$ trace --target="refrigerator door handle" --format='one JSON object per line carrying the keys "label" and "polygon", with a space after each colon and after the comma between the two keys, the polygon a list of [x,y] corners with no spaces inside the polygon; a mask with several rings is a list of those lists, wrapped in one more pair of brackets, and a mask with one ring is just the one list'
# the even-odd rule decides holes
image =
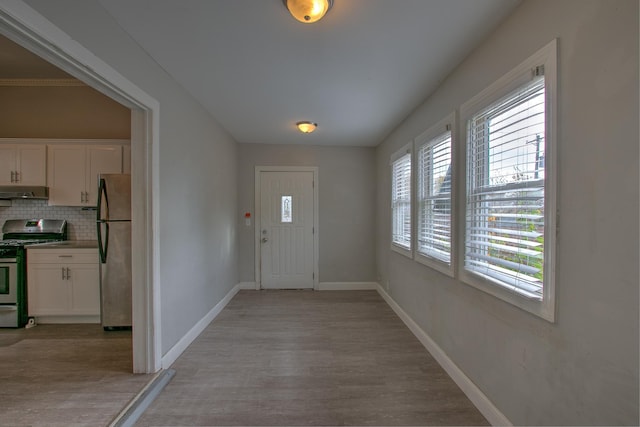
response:
{"label": "refrigerator door handle", "polygon": [[[107,259],[109,232],[109,225],[106,221],[109,219],[108,208],[108,199],[105,179],[100,178],[99,183],[97,205],[97,234],[100,262],[104,264]],[[105,218],[102,217],[102,206],[103,196],[105,203]],[[103,240],[102,231],[102,227],[104,223],[105,235]]]}
{"label": "refrigerator door handle", "polygon": [[[109,238],[109,223],[104,221],[97,221],[97,233],[99,254],[101,263],[105,264],[107,259]],[[103,240],[102,231],[102,224],[105,228],[105,235]]]}
{"label": "refrigerator door handle", "polygon": [[[99,181],[98,195],[97,204],[97,221],[105,220],[109,220],[109,204],[108,200],[106,184],[105,179],[101,178]],[[104,195],[105,207],[105,218],[101,217],[102,213],[102,203],[103,197]]]}

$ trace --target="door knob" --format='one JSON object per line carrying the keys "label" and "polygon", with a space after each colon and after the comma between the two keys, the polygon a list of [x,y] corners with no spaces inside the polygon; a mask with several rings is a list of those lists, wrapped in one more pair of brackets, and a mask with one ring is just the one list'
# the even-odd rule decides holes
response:
{"label": "door knob", "polygon": [[265,243],[269,240],[265,237],[262,238],[262,243]]}

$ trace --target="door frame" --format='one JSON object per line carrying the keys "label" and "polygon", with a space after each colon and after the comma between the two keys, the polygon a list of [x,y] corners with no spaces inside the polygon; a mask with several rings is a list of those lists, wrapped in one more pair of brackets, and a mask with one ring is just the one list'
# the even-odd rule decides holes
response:
{"label": "door frame", "polygon": [[319,200],[318,167],[296,166],[255,166],[255,197],[254,201],[255,221],[255,229],[254,244],[255,252],[254,256],[255,266],[255,290],[261,290],[261,249],[262,245],[260,244],[261,236],[260,232],[261,228],[261,172],[313,172],[313,196],[314,206],[313,210],[314,218],[313,225],[314,229],[313,238],[313,289],[318,291],[319,281]]}
{"label": "door frame", "polygon": [[89,51],[36,11],[21,1],[11,0],[0,3],[0,33],[18,44],[50,62],[110,98],[131,109],[131,125],[132,177],[132,231],[133,367],[133,373],[154,373],[161,369],[161,346],[159,248],[158,222],[159,202],[159,102]]}

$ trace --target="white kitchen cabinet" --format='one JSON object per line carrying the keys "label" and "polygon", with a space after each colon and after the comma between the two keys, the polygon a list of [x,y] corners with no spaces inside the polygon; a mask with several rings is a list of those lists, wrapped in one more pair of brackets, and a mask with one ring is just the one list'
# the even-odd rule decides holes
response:
{"label": "white kitchen cabinet", "polygon": [[83,322],[100,323],[100,298],[98,256],[96,249],[28,249],[27,262],[27,289],[28,315],[35,318],[39,323],[79,323]]}
{"label": "white kitchen cabinet", "polygon": [[122,173],[122,146],[118,145],[112,145],[110,146],[87,146],[87,190],[89,201],[89,205],[95,206],[97,202],[98,192],[98,175],[104,173]]}
{"label": "white kitchen cabinet", "polygon": [[95,206],[97,202],[98,173],[122,173],[122,145],[48,145],[48,165],[49,205],[74,206]]}
{"label": "white kitchen cabinet", "polygon": [[14,144],[0,144],[0,185],[35,186],[46,186],[46,145]]}

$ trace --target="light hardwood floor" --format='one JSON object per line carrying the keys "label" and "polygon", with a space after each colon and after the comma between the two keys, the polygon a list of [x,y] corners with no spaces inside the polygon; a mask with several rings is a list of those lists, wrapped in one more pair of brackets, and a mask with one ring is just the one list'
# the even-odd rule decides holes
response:
{"label": "light hardwood floor", "polygon": [[136,426],[293,425],[488,425],[484,418],[375,291],[241,291],[174,364],[176,375],[138,421]]}
{"label": "light hardwood floor", "polygon": [[100,325],[39,325],[30,329],[0,329],[0,426],[63,427],[106,426],[139,391],[151,380],[152,375],[132,375],[131,331],[104,332]]}

